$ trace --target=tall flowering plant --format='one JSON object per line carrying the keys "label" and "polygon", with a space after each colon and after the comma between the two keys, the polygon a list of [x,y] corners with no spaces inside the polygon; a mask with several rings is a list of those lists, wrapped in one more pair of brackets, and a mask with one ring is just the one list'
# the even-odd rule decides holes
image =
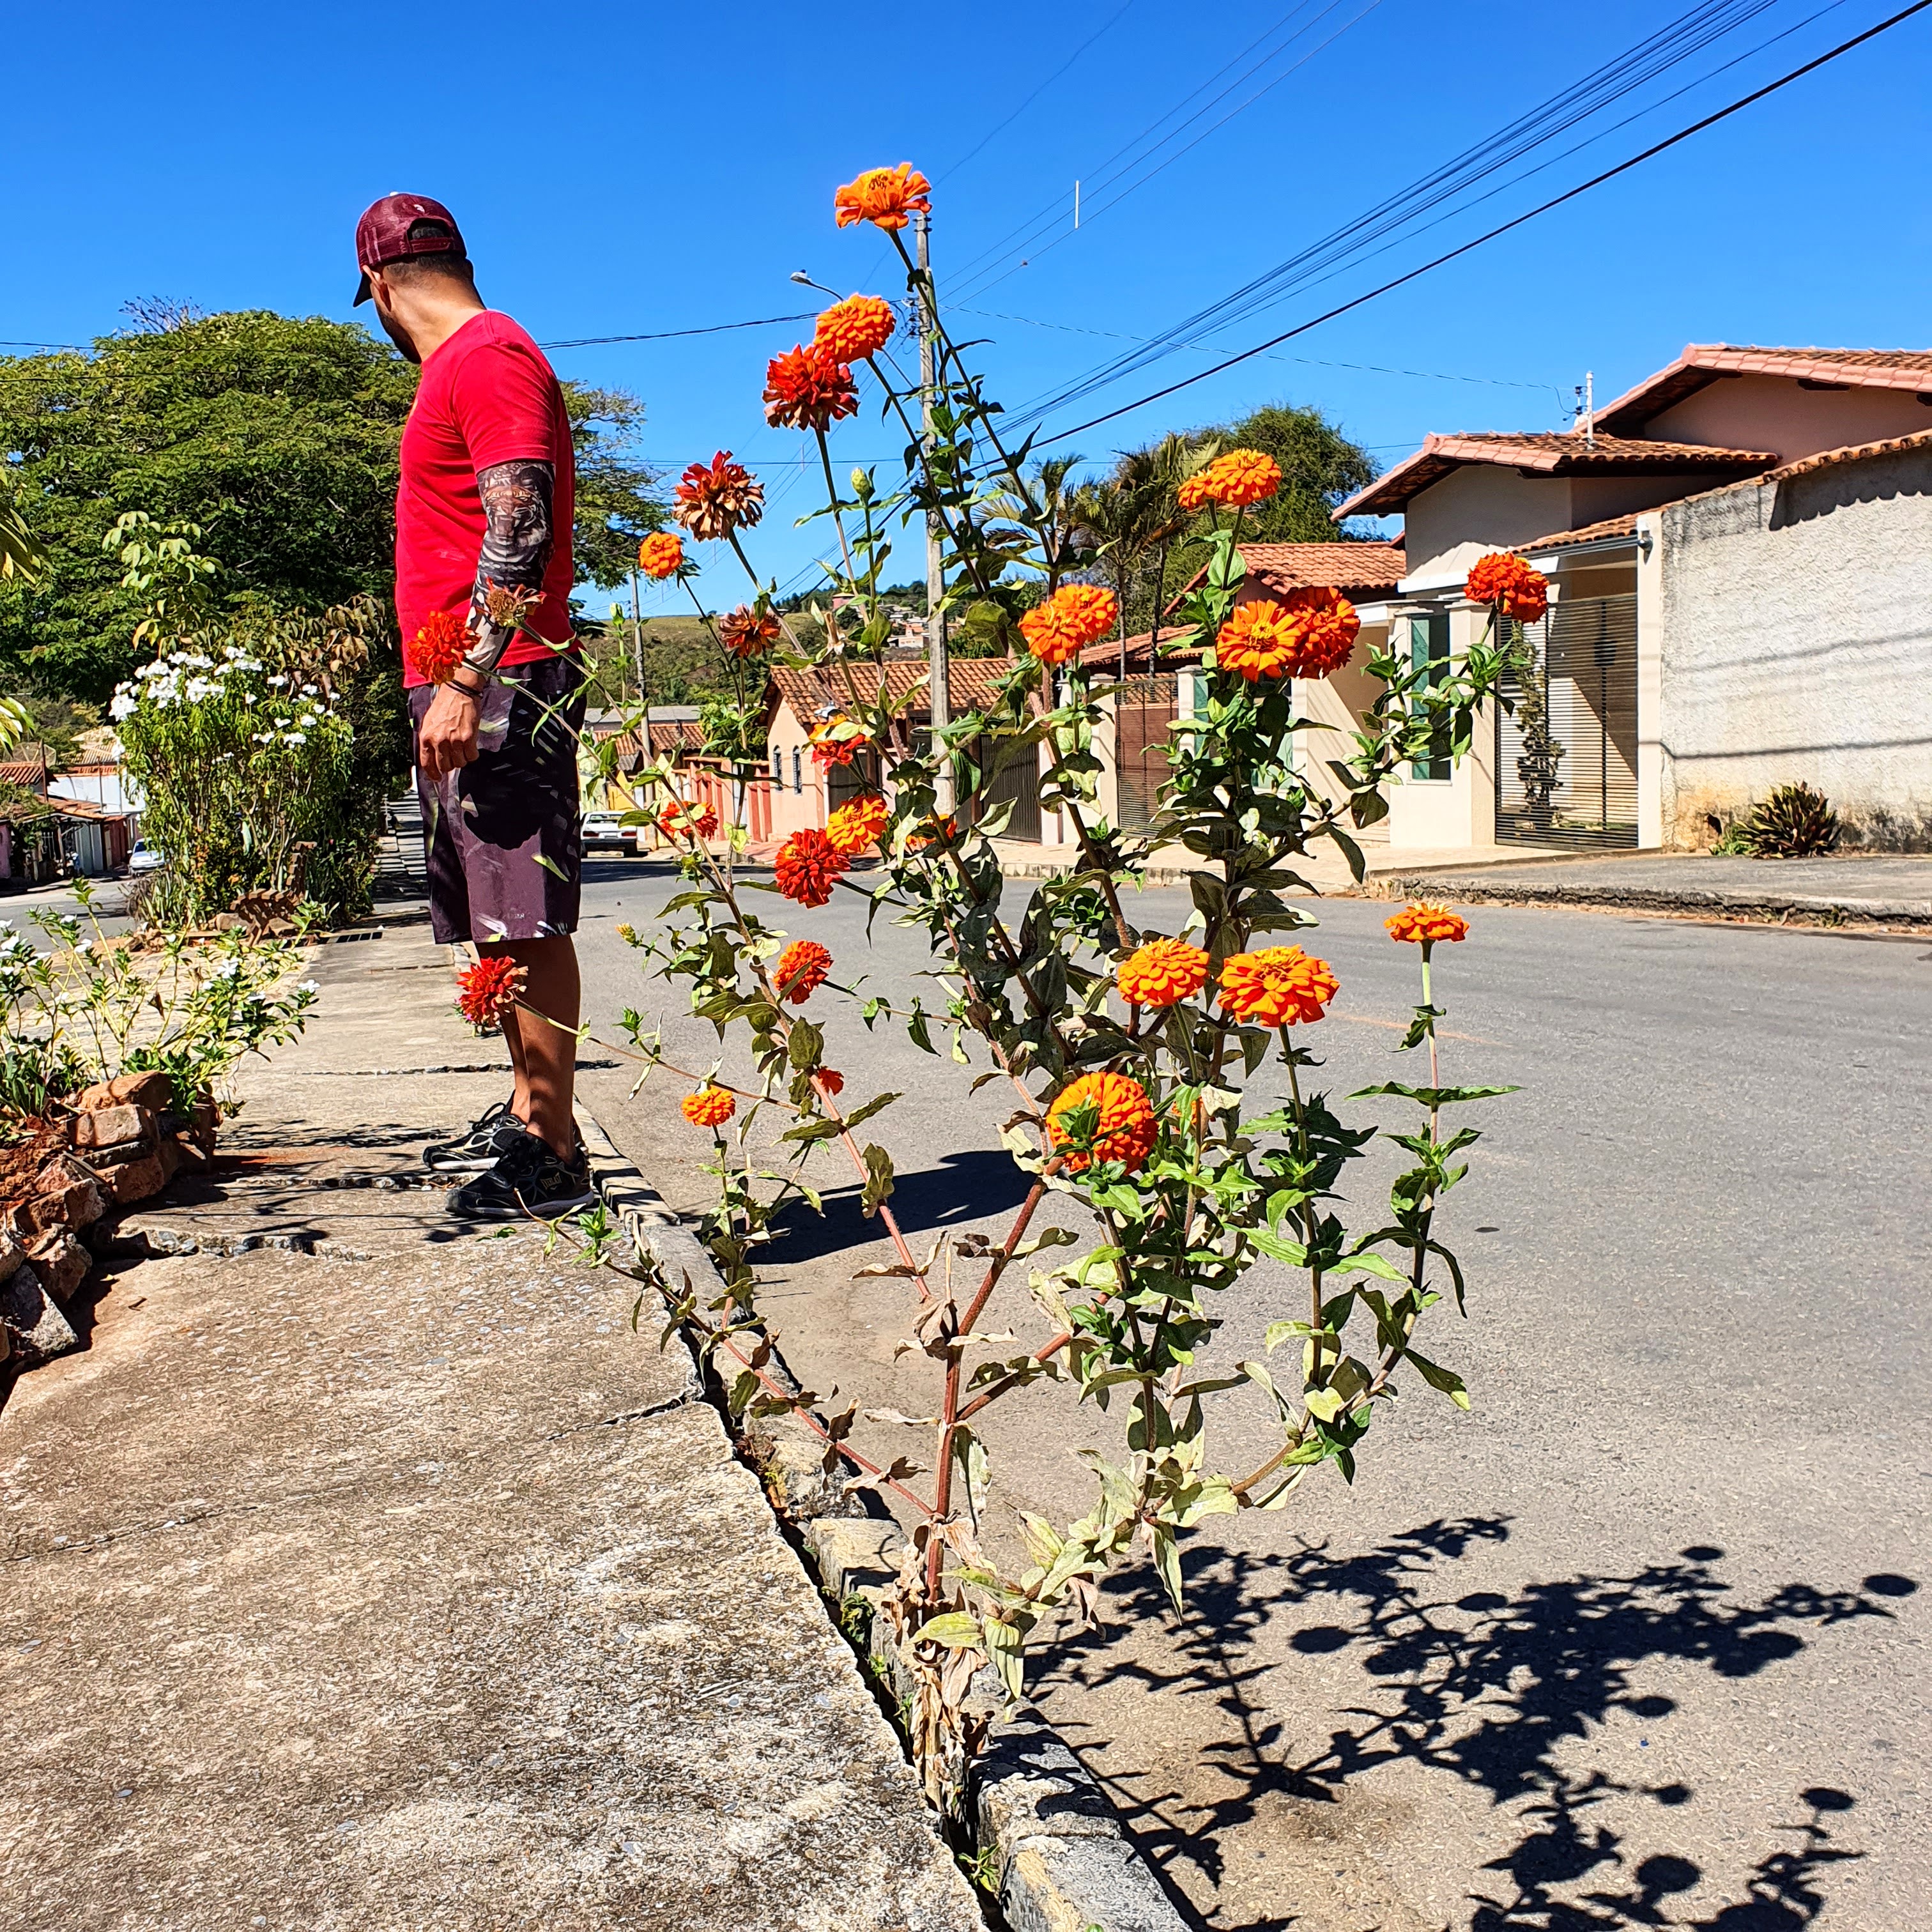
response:
{"label": "tall flowering plant", "polygon": [[[771,1220],[822,1149],[849,1161],[893,1256],[872,1271],[904,1281],[909,1336],[936,1384],[929,1418],[804,1417],[858,1483],[882,1490],[910,1528],[906,1567],[886,1606],[913,1676],[912,1725],[932,1791],[955,1796],[978,1736],[965,1690],[987,1665],[1017,1694],[1029,1639],[1058,1606],[1087,1610],[1109,1567],[1144,1550],[1180,1604],[1180,1539],[1210,1515],[1284,1508],[1312,1469],[1352,1473],[1378,1413],[1412,1378],[1466,1406],[1462,1381],[1418,1346],[1426,1318],[1464,1280],[1436,1223],[1476,1130],[1444,1123],[1497,1089],[1442,1084],[1430,956],[1460,922],[1416,909],[1424,986],[1402,1046],[1430,1048],[1427,1082],[1385,1082],[1341,1100],[1318,1090],[1314,1036],[1340,990],[1330,965],[1286,938],[1315,923],[1292,892],[1316,842],[1330,841],[1361,872],[1352,830],[1382,815],[1384,782],[1444,736],[1464,746],[1498,668],[1482,645],[1444,674],[1376,656],[1382,690],[1337,772],[1342,802],[1308,781],[1292,683],[1346,662],[1360,628],[1354,609],[1332,590],[1244,603],[1239,544],[1245,512],[1280,488],[1280,470],[1258,452],[1228,451],[1187,482],[1183,507],[1199,520],[1210,563],[1180,613],[1173,646],[1203,646],[1201,699],[1174,730],[1169,778],[1152,826],[1132,836],[1108,821],[1096,785],[1115,686],[1088,660],[1118,618],[1111,592],[1057,580],[1050,502],[943,326],[902,232],[930,189],[904,166],[874,170],[838,191],[837,222],[887,234],[905,266],[908,310],[932,340],[934,380],[924,393],[889,352],[896,317],[882,298],[850,297],[766,376],[770,418],[814,439],[826,485],[827,588],[858,622],[792,636],[740,540],[756,520],[755,482],[725,454],[687,472],[677,514],[691,538],[729,545],[747,569],[776,656],[819,680],[830,754],[863,753],[880,784],[779,850],[770,880],[746,874],[744,833],[681,843],[684,885],[646,933],[621,929],[725,1040],[743,1039],[750,1074],[676,1065],[641,1015],[624,1016],[635,1050],[686,1084],[686,1118],[710,1133],[718,1198],[706,1226],[723,1294],[676,1301],[751,1415],[802,1408],[772,1368],[757,1262]],[[868,1027],[889,1022],[1005,1090],[1004,1138],[1027,1188],[1002,1239],[947,1236],[916,1253],[893,1216],[892,1157],[860,1130],[897,1096],[847,1100],[828,1051],[842,1016]],[[950,622],[1006,650],[1010,665],[981,704],[934,731],[914,728],[924,694],[875,672],[892,627],[880,589],[896,526],[940,530]],[[993,1478],[982,1418],[1044,1380],[1067,1382],[1119,1426],[1114,1448],[1090,1453],[1091,1504],[1065,1522],[1024,1516],[1012,1544],[986,1531]],[[811,918],[842,891],[928,935],[943,1006],[853,992]],[[1076,862],[1011,904],[995,849],[1016,773],[1066,827]],[[836,480],[827,438],[836,422],[871,401],[906,432],[906,474],[888,486],[870,469]],[[1157,847],[1193,855],[1190,910],[1178,932],[1143,926],[1136,891]],[[1250,1467],[1227,1466],[1210,1441],[1218,1401],[1246,1393],[1273,1421],[1276,1444]],[[1294,1285],[1258,1357],[1237,1360],[1220,1340],[1230,1298],[1266,1262],[1250,1294]],[[1385,1204],[1358,1224],[1346,1182],[1382,1131],[1408,1156]],[[1035,1332],[1016,1338],[1010,1294],[992,1333],[987,1312],[1010,1274],[1025,1270]],[[794,938],[759,909],[774,890],[802,916]],[[1286,1095],[1255,1102],[1248,1089],[1271,1062]],[[1049,1194],[1063,1196],[1082,1232],[1040,1215]],[[1408,1111],[1384,1129],[1368,1100]]]}

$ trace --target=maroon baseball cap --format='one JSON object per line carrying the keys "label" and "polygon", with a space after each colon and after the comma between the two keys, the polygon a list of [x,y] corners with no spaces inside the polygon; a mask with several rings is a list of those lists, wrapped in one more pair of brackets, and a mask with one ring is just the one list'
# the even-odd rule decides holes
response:
{"label": "maroon baseball cap", "polygon": [[[356,228],[356,248],[358,263],[364,270],[425,254],[448,253],[463,257],[467,254],[455,220],[442,203],[423,196],[394,192],[376,201],[362,214]],[[360,278],[354,302],[357,305],[370,298],[370,290],[366,272]]]}

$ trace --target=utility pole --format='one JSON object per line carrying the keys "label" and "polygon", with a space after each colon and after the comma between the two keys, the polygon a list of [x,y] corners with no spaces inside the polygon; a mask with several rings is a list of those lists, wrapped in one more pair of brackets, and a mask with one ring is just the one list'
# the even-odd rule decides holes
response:
{"label": "utility pole", "polygon": [[632,608],[632,632],[633,651],[640,701],[644,710],[641,728],[643,759],[647,764],[651,758],[649,738],[649,700],[645,676],[638,572],[633,569],[630,576]]}
{"label": "utility pole", "polygon": [[[950,722],[948,648],[942,604],[944,588],[941,560],[941,528],[936,512],[929,509],[926,518],[926,628],[929,671],[929,706],[935,773],[936,812],[942,817],[952,811],[953,803],[951,766],[939,742],[939,732]],[[922,440],[928,458],[933,446],[933,402],[938,376],[937,306],[929,262],[930,213],[917,213],[916,217],[916,257],[921,282],[919,310]]]}

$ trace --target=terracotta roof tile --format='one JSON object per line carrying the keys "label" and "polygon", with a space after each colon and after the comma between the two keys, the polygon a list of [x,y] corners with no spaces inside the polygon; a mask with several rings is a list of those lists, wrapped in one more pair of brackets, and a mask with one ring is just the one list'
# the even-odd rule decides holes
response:
{"label": "terracotta roof tile", "polygon": [[1932,448],[1932,428],[1899,436],[1816,452],[1774,469],[1760,481],[1778,482],[1831,466],[1912,450]]}
{"label": "terracotta roof tile", "polygon": [[1635,534],[1636,522],[1636,512],[1627,515],[1604,520],[1570,530],[1555,533],[1512,547],[1520,554],[1526,556],[1534,553]]}
{"label": "terracotta roof tile", "polygon": [[[1204,646],[1199,642],[1177,645],[1170,640],[1193,636],[1191,628],[1178,625],[1162,628],[1159,650],[1160,663],[1179,664],[1197,662],[1204,654]],[[1120,640],[1108,639],[1085,648],[1081,653],[1082,664],[1102,668],[1119,664],[1123,647]],[[1125,650],[1130,671],[1137,665],[1144,669],[1153,633],[1150,630],[1132,635],[1125,640]]]}
{"label": "terracotta roof tile", "polygon": [[1679,401],[1726,375],[1764,375],[1811,382],[1932,394],[1932,350],[1844,349],[1717,344],[1689,344],[1673,364],[1641,382],[1596,413],[1598,429],[1631,432]]}
{"label": "terracotta roof tile", "polygon": [[[788,705],[802,724],[837,710],[845,695],[845,668],[836,670],[778,669],[771,674],[777,699]],[[990,704],[1015,667],[1015,659],[1005,657],[994,658],[955,658],[950,662],[948,684],[951,708],[956,712],[981,710]],[[927,678],[927,667],[922,660],[908,658],[889,661],[884,668],[889,694],[902,697]],[[865,700],[875,697],[879,689],[880,666],[857,662],[849,666],[854,687]]]}
{"label": "terracotta roof tile", "polygon": [[1418,451],[1332,512],[1337,523],[1352,515],[1388,514],[1462,464],[1488,464],[1546,475],[1666,474],[1718,470],[1747,471],[1766,469],[1777,461],[1775,454],[1652,439],[1570,432],[1431,434]]}
{"label": "terracotta roof tile", "polygon": [[1326,586],[1343,590],[1394,589],[1406,573],[1405,553],[1401,544],[1378,541],[1254,544],[1239,546],[1242,561],[1250,574],[1276,595],[1298,588]]}

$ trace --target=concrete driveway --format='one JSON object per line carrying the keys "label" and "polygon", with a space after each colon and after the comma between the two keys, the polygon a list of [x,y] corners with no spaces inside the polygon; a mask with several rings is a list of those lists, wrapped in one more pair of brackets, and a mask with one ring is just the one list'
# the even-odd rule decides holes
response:
{"label": "concrete driveway", "polygon": [[[1205,1926],[1322,1932],[1692,1926],[1713,1932],[1853,1932],[1918,1922],[1931,1878],[1924,1522],[1932,1486],[1924,1294],[1932,1274],[1924,1124],[1932,1091],[1932,949],[1924,942],[1692,924],[1578,911],[1480,908],[1440,976],[1450,1077],[1522,1085],[1481,1112],[1486,1136],[1444,1220],[1472,1280],[1468,1323],[1445,1313],[1424,1347],[1466,1376],[1473,1415],[1418,1390],[1368,1440],[1353,1490],[1324,1472],[1280,1514],[1220,1520],[1189,1547],[1190,1618],[1172,1626],[1142,1569],[1117,1578],[1115,1626],[1044,1650],[1036,1684],[1052,1717],[1112,1790],[1174,1893]],[[831,1154],[819,1162],[827,1215],[802,1221],[773,1250],[768,1303],[789,1361],[816,1389],[924,1414],[926,1377],[891,1358],[905,1324],[898,1284],[850,1279],[884,1252]],[[908,1094],[867,1130],[894,1153],[908,1226],[998,1226],[1021,1190],[996,1142],[1004,1102],[818,995],[849,1100],[888,1085]],[[1385,940],[1382,905],[1340,901],[1312,907],[1343,989],[1318,1034],[1336,1093],[1406,1070],[1389,1053],[1413,992],[1414,953]],[[668,896],[660,869],[621,861],[592,867],[584,936],[587,1014],[639,1006],[701,1066],[716,1048],[614,936]],[[1066,1514],[1087,1494],[1075,1450],[1107,1427],[1050,1390],[994,1416],[994,1536],[1016,1506]],[[601,1119],[675,1204],[702,1202],[706,1141],[675,1114],[675,1088],[603,1072],[585,1082]],[[761,896],[760,910],[902,993],[924,959],[917,940],[880,922],[868,945],[856,898],[808,914]],[[1246,1354],[1288,1303],[1288,1283],[1258,1272],[1230,1310],[1226,1354]],[[1216,1423],[1227,1462],[1266,1451],[1268,1439],[1245,1404]],[[1142,899],[1145,924],[1178,930],[1179,895]],[[1029,1334],[1039,1319],[1019,1292],[992,1312]]]}

